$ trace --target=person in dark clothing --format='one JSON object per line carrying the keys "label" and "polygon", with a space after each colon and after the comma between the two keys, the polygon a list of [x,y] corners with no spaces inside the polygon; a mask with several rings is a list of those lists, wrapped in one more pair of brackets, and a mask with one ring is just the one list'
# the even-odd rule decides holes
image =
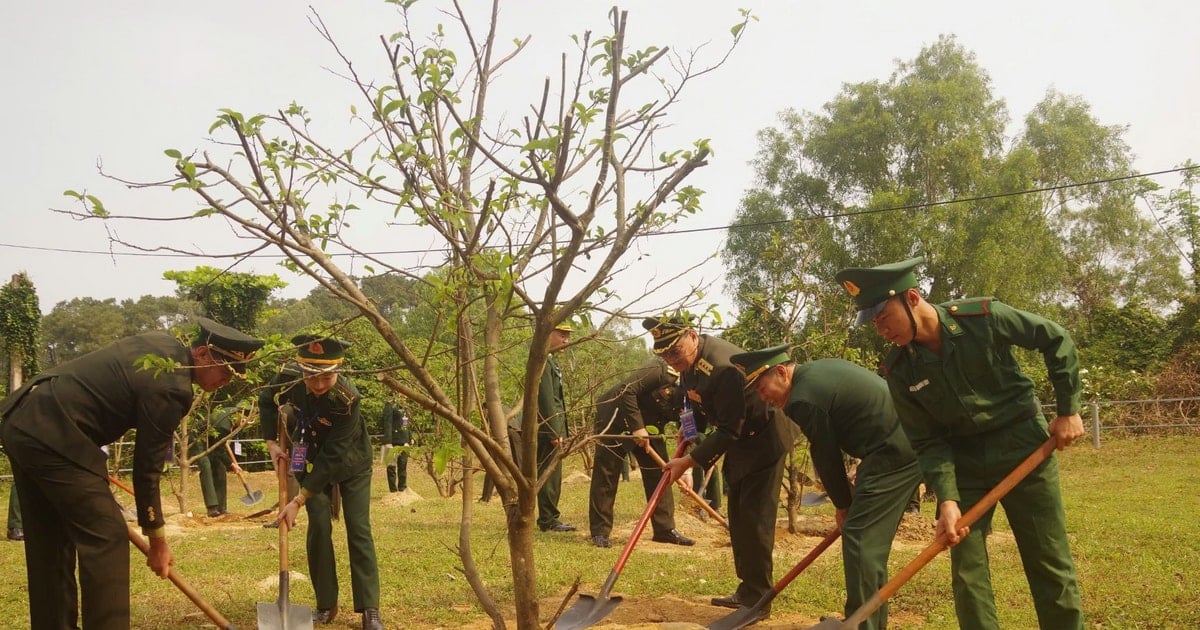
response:
{"label": "person in dark clothing", "polygon": [[390,492],[404,492],[407,488],[407,467],[409,456],[408,451],[401,450],[394,461],[388,461],[388,454],[394,446],[408,446],[411,441],[410,417],[404,406],[390,400],[385,403],[381,419],[382,431],[382,441],[381,456],[386,464],[386,475]]}
{"label": "person in dark clothing", "polygon": [[[332,623],[338,613],[338,584],[332,536],[332,501],[336,483],[344,508],[354,610],[361,613],[363,630],[384,630],[379,612],[380,582],[375,548],[369,519],[371,478],[374,454],[366,424],[360,412],[360,394],[349,378],[340,372],[349,343],[314,335],[298,335],[291,340],[298,350],[294,362],[286,365],[259,396],[261,430],[276,469],[289,465],[300,485],[298,494],[281,508],[279,522],[291,530],[300,507],[305,507],[309,521],[306,541],[309,570],[316,598],[313,622],[324,624]],[[289,436],[278,436],[279,415],[285,411],[295,424],[288,424]],[[279,443],[281,438],[290,439],[291,457]]]}
{"label": "person in dark clothing", "polygon": [[[736,573],[740,582],[734,594],[710,600],[713,605],[734,608],[753,605],[772,588],[772,556],[784,463],[795,439],[796,427],[777,409],[771,409],[754,393],[745,391],[744,376],[728,359],[744,350],[720,338],[698,334],[689,317],[675,316],[645,319],[643,325],[655,339],[653,351],[681,374],[681,387],[685,393],[685,406],[692,408],[699,431],[710,425],[716,428],[690,454],[668,461],[664,471],[673,481],[697,463],[709,468],[724,454],[723,470],[728,486],[728,520]],[[768,607],[761,610],[763,618],[770,614]]]}
{"label": "person in dark clothing", "polygon": [[19,494],[14,483],[10,491],[8,506],[7,531],[6,536],[8,540],[17,541],[24,541],[23,522],[21,516],[19,501]]}
{"label": "person in dark clothing", "polygon": [[[217,517],[227,514],[227,471],[234,463],[223,443],[217,444],[230,434],[233,428],[233,417],[237,410],[233,407],[223,407],[212,413],[207,423],[199,423],[199,430],[189,446],[190,455],[194,457],[209,449],[208,453],[194,460],[199,470],[199,479],[208,517]],[[210,450],[211,445],[218,445]]]}
{"label": "person in dark clothing", "polygon": [[[632,454],[638,463],[647,500],[651,497],[662,476],[661,468],[645,449],[649,444],[664,461],[668,457],[661,431],[667,422],[677,421],[681,396],[678,387],[678,374],[660,360],[655,359],[639,368],[629,377],[600,396],[595,417],[595,433],[600,434],[630,434],[636,439],[600,439],[595,447],[589,498],[589,526],[592,545],[610,548],[614,506],[619,477],[627,470],[627,454]],[[695,542],[678,532],[675,525],[673,493],[664,491],[652,517],[653,541],[689,546]],[[657,435],[652,437],[646,426],[657,427]]]}
{"label": "person in dark clothing", "polygon": [[[812,463],[835,507],[835,519],[842,532],[842,554],[847,595],[844,609],[847,617],[854,613],[888,581],[887,563],[895,534],[921,474],[917,459],[900,425],[885,381],[870,370],[841,359],[821,359],[801,364],[792,363],[787,344],[732,356],[729,360],[746,374],[746,386],[772,406],[783,410],[808,439]],[[859,630],[879,630],[887,626],[887,606],[886,602],[858,626]],[[852,485],[845,464],[846,454],[859,460]]]}
{"label": "person in dark clothing", "polygon": [[558,503],[562,485],[561,460],[557,459],[560,446],[567,437],[566,411],[562,372],[553,354],[568,345],[571,328],[568,324],[559,324],[551,334],[551,352],[541,378],[538,397],[537,469],[539,477],[552,466],[554,470],[537,494],[538,510],[537,525],[542,532],[573,532],[577,527],[561,521]]}
{"label": "person in dark clothing", "polygon": [[[81,608],[84,629],[128,628],[130,623],[129,530],[108,485],[107,455],[100,447],[120,439],[129,429],[137,429],[132,468],[138,522],[150,542],[147,564],[156,575],[166,578],[174,559],[167,541],[159,488],[160,478],[174,432],[193,403],[193,385],[209,393],[228,383],[235,373],[241,373],[263,341],[203,317],[189,347],[164,330],[127,337],[101,349],[39,373],[0,404],[3,443],[12,463],[23,516],[31,627],[38,630],[78,627]],[[145,369],[139,359],[148,355],[171,362],[173,369]]]}

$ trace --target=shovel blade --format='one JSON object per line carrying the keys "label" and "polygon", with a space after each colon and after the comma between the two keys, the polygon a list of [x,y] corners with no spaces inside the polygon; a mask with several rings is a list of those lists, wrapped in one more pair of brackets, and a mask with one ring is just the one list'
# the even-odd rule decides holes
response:
{"label": "shovel blade", "polygon": [[259,630],[313,630],[313,623],[309,607],[303,605],[274,602],[258,602],[257,607],[257,626]]}
{"label": "shovel blade", "polygon": [[763,609],[761,606],[748,607],[744,606],[739,608],[735,611],[713,622],[707,626],[707,630],[736,630],[747,627],[756,623],[764,618]]}
{"label": "shovel blade", "polygon": [[817,624],[809,627],[809,630],[841,630],[845,625],[844,621],[840,619],[830,617],[825,619]]}
{"label": "shovel blade", "polygon": [[242,503],[247,506],[252,506],[262,501],[264,496],[262,490],[257,490],[241,498]]}
{"label": "shovel blade", "polygon": [[823,492],[819,493],[805,493],[801,498],[801,507],[812,507],[821,505],[827,502],[827,494]]}
{"label": "shovel blade", "polygon": [[621,602],[623,598],[619,596],[606,597],[600,598],[581,594],[577,602],[561,615],[554,626],[555,630],[578,630],[589,627],[607,617]]}

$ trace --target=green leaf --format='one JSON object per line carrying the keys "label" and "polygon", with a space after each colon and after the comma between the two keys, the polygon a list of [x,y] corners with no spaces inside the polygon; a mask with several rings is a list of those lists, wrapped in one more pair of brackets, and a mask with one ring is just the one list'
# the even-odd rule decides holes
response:
{"label": "green leaf", "polygon": [[733,26],[730,31],[733,36],[737,37],[739,34],[745,27],[745,22]]}
{"label": "green leaf", "polygon": [[175,149],[166,149],[163,153],[167,156],[176,159],[181,159],[182,157],[181,152]]}

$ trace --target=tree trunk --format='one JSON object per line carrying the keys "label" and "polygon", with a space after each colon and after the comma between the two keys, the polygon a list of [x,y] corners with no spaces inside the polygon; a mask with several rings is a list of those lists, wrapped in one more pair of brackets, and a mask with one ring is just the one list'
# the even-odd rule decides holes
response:
{"label": "tree trunk", "polygon": [[518,500],[514,502],[506,502],[504,506],[507,518],[507,527],[518,630],[536,630],[540,629],[539,618],[539,603],[537,599],[536,569],[533,548],[533,530],[536,519],[536,486],[521,484],[518,490]]}

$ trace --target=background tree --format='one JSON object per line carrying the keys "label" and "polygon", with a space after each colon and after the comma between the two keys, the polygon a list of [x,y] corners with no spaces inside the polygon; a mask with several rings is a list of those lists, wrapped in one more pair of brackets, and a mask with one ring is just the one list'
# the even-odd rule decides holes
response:
{"label": "background tree", "polygon": [[[456,3],[447,12],[465,44],[452,50],[440,24],[429,39],[412,34],[411,27],[421,17],[410,2],[402,2],[397,21],[405,30],[380,39],[391,73],[375,79],[362,78],[347,58],[344,72],[363,97],[352,110],[364,140],[342,147],[319,140],[306,110],[296,103],[274,114],[247,115],[226,109],[209,131],[218,137],[213,152],[168,150],[177,176],[167,185],[196,195],[202,206],[192,217],[223,218],[235,232],[282,252],[291,271],[307,275],[340,300],[351,304],[392,350],[402,371],[380,374],[382,382],[454,427],[466,448],[465,468],[474,460],[495,479],[508,517],[508,540],[518,627],[531,629],[540,626],[532,539],[538,478],[535,467],[536,395],[554,326],[571,319],[601,331],[646,296],[620,297],[607,288],[634,238],[651,235],[700,210],[700,191],[683,183],[711,154],[706,140],[672,151],[656,138],[687,81],[720,65],[654,46],[634,47],[627,40],[627,14],[613,10],[606,33],[574,37],[575,51],[552,70],[557,79],[542,81],[522,118],[513,124],[488,104],[501,69],[529,40],[497,42],[498,1],[478,29]],[[451,352],[439,352],[442,336],[413,341],[403,336],[351,275],[337,263],[332,253],[352,253],[368,272],[422,281],[446,315],[435,321],[453,334]],[[384,211],[437,237],[448,254],[435,275],[393,265],[354,246],[351,222],[369,210]],[[519,465],[509,452],[502,382],[504,351],[519,347],[525,352],[520,362],[522,430]],[[505,620],[475,568],[470,546],[471,499],[465,491],[458,545],[465,575],[498,628]],[[93,195],[68,192],[85,206],[78,214],[109,219],[140,218],[110,214]],[[455,376],[451,381],[431,369],[433,356],[446,359]],[[750,17],[744,13],[731,31],[735,45]],[[318,15],[313,17],[317,30],[342,54]],[[584,445],[577,439],[566,452]]]}

